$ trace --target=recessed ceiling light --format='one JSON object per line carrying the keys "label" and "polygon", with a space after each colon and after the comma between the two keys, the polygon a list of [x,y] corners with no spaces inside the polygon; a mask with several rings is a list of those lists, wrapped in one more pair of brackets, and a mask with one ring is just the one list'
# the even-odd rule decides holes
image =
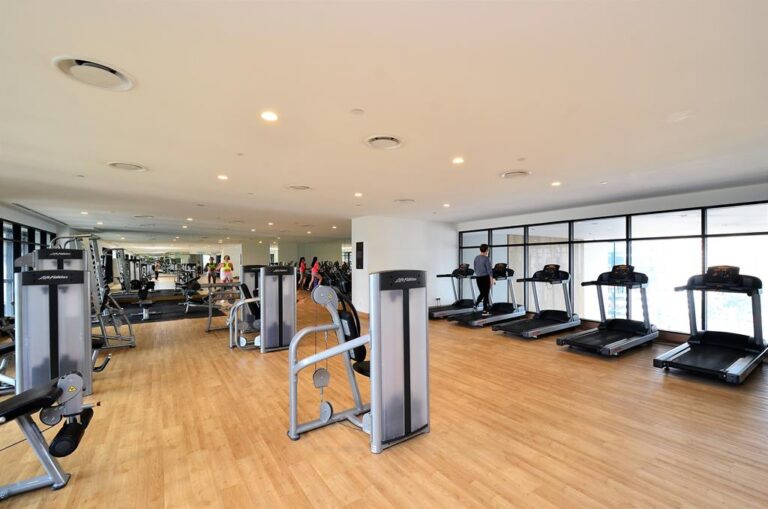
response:
{"label": "recessed ceiling light", "polygon": [[280,237],[277,237],[277,240],[280,240]]}
{"label": "recessed ceiling light", "polygon": [[227,240],[230,240],[230,237],[226,237]]}
{"label": "recessed ceiling light", "polygon": [[254,232],[257,230],[254,228],[253,228],[249,231]]}
{"label": "recessed ceiling light", "polygon": [[530,171],[522,170],[514,170],[510,171],[506,171],[499,174],[499,177],[503,179],[508,179],[516,177],[521,177],[528,176],[532,173]]}
{"label": "recessed ceiling light", "polygon": [[81,215],[87,215],[90,214],[86,211],[81,211]]}
{"label": "recessed ceiling light", "polygon": [[223,181],[228,180],[228,176],[226,175],[218,175],[217,177],[218,179]]}
{"label": "recessed ceiling light", "polygon": [[402,140],[394,136],[386,135],[375,135],[369,137],[365,140],[367,144],[373,148],[385,150],[389,150],[399,148],[402,144]]}
{"label": "recessed ceiling light", "polygon": [[120,237],[121,240],[125,240],[125,237]]}
{"label": "recessed ceiling light", "polygon": [[261,244],[264,242],[260,240],[258,243]]}
{"label": "recessed ceiling light", "polygon": [[307,234],[311,234],[312,232],[311,231],[307,231]]}
{"label": "recessed ceiling light", "polygon": [[333,225],[332,228],[333,229],[337,229],[337,226]]}
{"label": "recessed ceiling light", "polygon": [[179,239],[181,237],[177,236],[176,235],[175,239]]}
{"label": "recessed ceiling light", "polygon": [[72,79],[97,87],[118,91],[123,91],[130,90],[133,86],[133,82],[126,74],[107,65],[88,60],[80,59],[69,57],[56,57],[53,61],[53,65]]}
{"label": "recessed ceiling light", "polygon": [[191,222],[192,220],[193,222],[193,218],[191,217],[187,217],[186,220]]}
{"label": "recessed ceiling light", "polygon": [[609,182],[605,181],[600,182],[601,185],[605,185]]}
{"label": "recessed ceiling light", "polygon": [[267,222],[268,226],[272,226],[275,224],[272,222],[268,222],[268,224]]}
{"label": "recessed ceiling light", "polygon": [[456,165],[459,165],[464,163],[465,161],[463,157],[455,157],[452,159],[452,163]]}
{"label": "recessed ceiling light", "polygon": [[445,208],[449,208],[451,206],[450,203],[444,203],[443,206]]}
{"label": "recessed ceiling light", "polygon": [[100,225],[102,225],[105,224],[101,221],[99,221],[95,224]]}
{"label": "recessed ceiling light", "polygon": [[261,118],[265,121],[270,122],[274,122],[278,120],[278,116],[275,112],[269,111],[265,111],[261,113]]}
{"label": "recessed ceiling light", "polygon": [[128,172],[141,173],[147,172],[148,170],[145,166],[135,163],[122,162],[114,161],[105,163],[109,166],[116,169]]}
{"label": "recessed ceiling light", "polygon": [[296,191],[306,191],[311,190],[311,187],[306,185],[292,185],[288,186],[288,189]]}
{"label": "recessed ceiling light", "polygon": [[551,186],[556,187],[562,186],[560,181],[555,181],[551,183]]}
{"label": "recessed ceiling light", "polygon": [[358,198],[362,197],[363,195],[364,194],[360,192],[356,192],[355,194],[354,192],[354,196]]}
{"label": "recessed ceiling light", "polygon": [[184,229],[186,229],[189,227],[186,225],[182,225],[183,230]]}

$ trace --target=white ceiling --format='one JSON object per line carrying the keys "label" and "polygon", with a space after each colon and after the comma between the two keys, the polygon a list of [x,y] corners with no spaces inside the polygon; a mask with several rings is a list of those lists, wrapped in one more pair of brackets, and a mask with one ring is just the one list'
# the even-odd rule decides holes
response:
{"label": "white ceiling", "polygon": [[[224,238],[348,238],[351,217],[375,214],[458,221],[768,180],[768,30],[768,1],[684,1],[332,2],[111,1],[65,2],[6,0],[0,4],[0,201],[19,203],[77,227],[98,227],[113,239],[127,232],[155,232],[155,238],[181,236],[182,242],[209,242]],[[133,78],[137,86],[128,92],[105,91],[70,80],[53,67],[51,60],[65,54],[113,65]],[[406,140],[401,149],[388,151],[369,149],[362,141],[371,134],[394,134]],[[144,174],[125,174],[104,165],[115,160],[142,163],[151,170]],[[496,175],[512,168],[532,171],[530,176],[503,182]],[[277,111],[281,120],[268,125],[258,117],[263,110]],[[313,186],[313,191],[298,192],[285,189],[298,183]],[[416,199],[410,206],[393,203],[398,197]],[[459,154],[467,160],[460,168],[450,163]]]}

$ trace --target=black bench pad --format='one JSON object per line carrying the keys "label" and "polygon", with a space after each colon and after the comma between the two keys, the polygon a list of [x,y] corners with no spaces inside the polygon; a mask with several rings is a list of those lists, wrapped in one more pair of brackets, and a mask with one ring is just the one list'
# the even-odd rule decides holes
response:
{"label": "black bench pad", "polygon": [[6,344],[0,345],[0,356],[3,356],[14,352],[15,350],[15,345],[12,343],[8,343],[10,344]]}
{"label": "black bench pad", "polygon": [[5,418],[6,423],[19,417],[36,411],[54,405],[62,393],[62,391],[58,386],[58,380],[53,380],[48,383],[39,385],[0,403],[0,417]]}

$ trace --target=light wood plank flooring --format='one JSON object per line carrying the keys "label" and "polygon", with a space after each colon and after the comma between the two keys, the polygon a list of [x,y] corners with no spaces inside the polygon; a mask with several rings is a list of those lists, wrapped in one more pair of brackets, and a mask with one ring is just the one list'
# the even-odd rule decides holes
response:
{"label": "light wood plank flooring", "polygon": [[[370,454],[365,434],[342,424],[315,431],[294,442],[287,438],[287,352],[262,354],[228,349],[226,331],[204,334],[205,319],[136,325],[138,348],[115,352],[112,366],[96,377],[94,398],[102,402],[78,452],[61,462],[72,475],[71,483],[61,491],[42,490],[6,501],[5,507],[75,508],[169,507],[477,507],[768,507],[768,378],[763,370],[754,373],[744,386],[736,387],[678,374],[667,375],[651,366],[652,357],[671,346],[655,345],[611,359],[561,350],[552,337],[531,341],[508,338],[486,330],[471,330],[443,322],[430,323],[432,432],[376,455]],[[22,444],[0,453],[0,484],[37,474],[38,466],[29,448]],[[339,362],[331,363],[332,387],[325,395],[338,411],[351,404]],[[301,385],[301,419],[315,417],[320,399],[306,372]],[[300,326],[328,321],[327,314],[306,301],[300,307]],[[16,424],[0,426],[0,449],[21,437]]]}

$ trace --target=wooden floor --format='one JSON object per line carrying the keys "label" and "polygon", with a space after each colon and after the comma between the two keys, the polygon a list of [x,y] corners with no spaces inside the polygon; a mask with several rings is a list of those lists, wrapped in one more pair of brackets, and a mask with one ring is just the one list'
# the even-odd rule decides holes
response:
{"label": "wooden floor", "polygon": [[[768,507],[768,378],[763,370],[754,373],[744,386],[735,387],[654,369],[650,360],[669,345],[654,345],[613,360],[559,349],[552,337],[529,341],[508,338],[486,330],[470,330],[444,322],[431,322],[431,432],[374,456],[369,451],[366,435],[342,423],[310,433],[295,442],[288,439],[287,352],[261,353],[228,350],[226,331],[204,334],[205,319],[136,325],[138,348],[115,352],[112,366],[96,377],[94,398],[102,402],[78,452],[61,462],[73,478],[62,491],[41,490],[9,500],[5,507],[76,508],[171,507],[478,507]],[[0,452],[0,484],[34,475],[38,468],[30,449],[23,444]],[[315,418],[320,397],[306,374],[301,384],[301,419]],[[337,410],[351,403],[338,364],[331,364],[333,390],[325,391]],[[300,305],[300,325],[328,322],[327,315],[310,303]],[[21,438],[16,425],[0,426],[0,449]]]}

